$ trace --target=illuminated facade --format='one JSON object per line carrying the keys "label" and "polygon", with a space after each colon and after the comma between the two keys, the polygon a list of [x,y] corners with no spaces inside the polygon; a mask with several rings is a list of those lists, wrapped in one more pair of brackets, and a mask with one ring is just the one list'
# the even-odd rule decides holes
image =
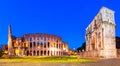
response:
{"label": "illuminated facade", "polygon": [[117,53],[116,52],[116,45],[115,34],[115,30],[116,26],[114,18],[114,11],[111,10],[105,7],[102,7],[99,12],[95,17],[93,20],[86,29],[86,37],[85,35],[86,39],[86,51],[85,55],[88,57],[93,57],[108,58],[116,58]]}
{"label": "illuminated facade", "polygon": [[68,54],[68,44],[64,42],[63,42],[61,37],[49,34],[43,34],[39,33],[33,34],[26,34],[21,37],[17,38],[12,36],[11,29],[9,25],[8,30],[8,53],[9,55],[20,56],[63,56]]}

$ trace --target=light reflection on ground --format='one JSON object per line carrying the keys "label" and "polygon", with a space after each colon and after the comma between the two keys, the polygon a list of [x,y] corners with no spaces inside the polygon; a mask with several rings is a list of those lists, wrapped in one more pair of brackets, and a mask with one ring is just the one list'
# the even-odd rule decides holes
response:
{"label": "light reflection on ground", "polygon": [[3,63],[0,62],[0,66],[120,66],[120,59],[113,59],[109,60],[103,60],[99,62],[91,63],[18,63],[20,62],[16,63],[5,63],[1,62]]}

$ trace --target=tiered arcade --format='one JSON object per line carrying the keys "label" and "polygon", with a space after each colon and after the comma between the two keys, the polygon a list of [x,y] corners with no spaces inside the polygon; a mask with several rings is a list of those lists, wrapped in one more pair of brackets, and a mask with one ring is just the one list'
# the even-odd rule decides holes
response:
{"label": "tiered arcade", "polygon": [[[49,34],[35,33],[32,34],[26,34],[21,37],[15,38],[17,37],[13,37],[10,33],[8,36],[10,37],[11,35],[12,39],[13,40],[9,39],[7,40],[9,40],[8,43],[8,48],[13,50],[11,51],[15,53],[10,54],[16,56],[63,56],[68,54],[68,44],[64,42],[63,42],[61,37]],[[12,45],[12,49],[11,47]]]}

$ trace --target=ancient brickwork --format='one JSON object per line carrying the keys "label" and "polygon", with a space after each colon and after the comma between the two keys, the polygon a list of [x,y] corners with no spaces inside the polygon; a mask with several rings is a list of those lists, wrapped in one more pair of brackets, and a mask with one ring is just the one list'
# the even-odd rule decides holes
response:
{"label": "ancient brickwork", "polygon": [[13,34],[8,35],[8,52],[11,53],[10,49],[12,49],[13,53],[14,51],[13,55],[16,56],[63,56],[68,54],[68,44],[65,42],[63,42],[61,37],[49,34],[35,33],[31,34],[26,34],[21,37],[17,37],[17,38],[12,39],[11,40],[12,36],[9,36]]}
{"label": "ancient brickwork", "polygon": [[85,35],[86,39],[86,56],[89,57],[94,57],[109,58],[115,58],[116,56],[116,47],[115,34],[115,30],[116,26],[114,18],[114,11],[111,10],[105,7],[102,7],[99,12],[95,17],[93,20],[86,29],[86,37]]}

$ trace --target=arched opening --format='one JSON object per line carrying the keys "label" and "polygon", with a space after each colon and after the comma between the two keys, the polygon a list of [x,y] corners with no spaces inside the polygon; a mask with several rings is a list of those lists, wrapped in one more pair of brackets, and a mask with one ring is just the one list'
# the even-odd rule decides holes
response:
{"label": "arched opening", "polygon": [[59,50],[59,56],[61,56],[61,52]]}
{"label": "arched opening", "polygon": [[52,54],[52,50],[51,52],[51,56],[54,56]]}
{"label": "arched opening", "polygon": [[48,52],[48,57],[49,55],[49,50]]}
{"label": "arched opening", "polygon": [[95,37],[93,37],[92,42],[91,46],[92,44],[92,50],[95,50]]}
{"label": "arched opening", "polygon": [[32,40],[32,38],[30,38],[30,43]]}
{"label": "arched opening", "polygon": [[46,48],[46,43],[44,43],[44,48]]}
{"label": "arched opening", "polygon": [[99,43],[99,48],[101,48],[101,40]]}
{"label": "arched opening", "polygon": [[55,52],[57,52],[56,54],[58,57],[58,51]]}
{"label": "arched opening", "polygon": [[30,48],[32,48],[32,42],[30,42]]}
{"label": "arched opening", "polygon": [[39,51],[37,51],[37,56],[39,56]]}
{"label": "arched opening", "polygon": [[26,55],[29,56],[29,51],[27,51]]}
{"label": "arched opening", "polygon": [[30,56],[32,56],[32,51],[30,51]]}
{"label": "arched opening", "polygon": [[48,42],[48,49],[50,46],[50,42]]}
{"label": "arched opening", "polygon": [[41,57],[43,55],[43,51],[41,51]]}
{"label": "arched opening", "polygon": [[33,47],[37,46],[36,45],[35,41],[34,43],[33,41]]}
{"label": "arched opening", "polygon": [[58,44],[56,44],[57,49],[58,48]]}
{"label": "arched opening", "polygon": [[44,55],[46,55],[46,49],[44,52]]}
{"label": "arched opening", "polygon": [[34,57],[36,53],[34,49],[33,53]]}

